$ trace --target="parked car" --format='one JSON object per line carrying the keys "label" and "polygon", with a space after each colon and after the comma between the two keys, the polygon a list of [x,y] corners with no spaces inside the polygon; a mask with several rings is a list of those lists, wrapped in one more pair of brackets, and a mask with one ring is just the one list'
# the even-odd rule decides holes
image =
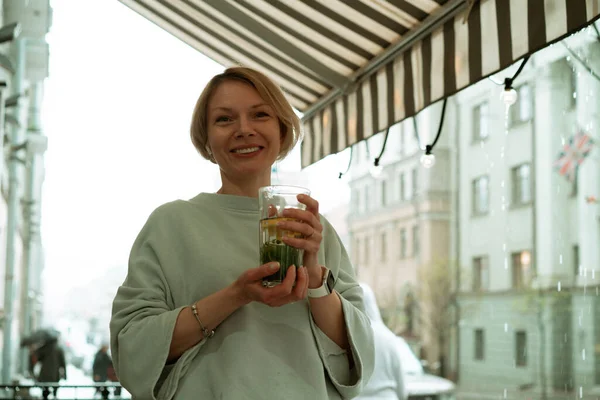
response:
{"label": "parked car", "polygon": [[[375,337],[391,338],[395,341],[394,346],[389,346],[397,352],[397,356],[400,360],[403,377],[405,397],[409,400],[455,400],[455,384],[451,381],[425,372],[423,366],[406,341],[402,338],[392,333],[383,322],[375,296],[372,290],[368,285],[361,283],[364,294],[364,302],[367,315],[371,319]],[[374,371],[375,377],[378,371]]]}

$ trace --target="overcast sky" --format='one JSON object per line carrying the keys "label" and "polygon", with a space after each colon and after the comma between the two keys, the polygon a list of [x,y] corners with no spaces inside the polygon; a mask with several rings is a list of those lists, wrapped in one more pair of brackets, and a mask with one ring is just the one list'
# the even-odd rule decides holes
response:
{"label": "overcast sky", "polygon": [[[46,81],[43,115],[44,128],[49,139],[49,149],[46,155],[46,180],[44,185],[42,232],[46,255],[46,301],[60,305],[66,289],[102,275],[107,269],[126,264],[131,244],[150,212],[160,204],[179,198],[189,198],[202,191],[215,191],[218,187],[218,169],[198,156],[189,139],[188,128],[193,106],[205,83],[223,68],[115,0],[51,0],[55,18],[48,39],[50,46],[50,78]],[[347,155],[326,159],[305,173],[320,177],[311,181],[311,189],[325,212],[347,199],[347,185],[337,180],[337,171],[345,169]],[[299,152],[295,151],[283,167],[299,171]]]}

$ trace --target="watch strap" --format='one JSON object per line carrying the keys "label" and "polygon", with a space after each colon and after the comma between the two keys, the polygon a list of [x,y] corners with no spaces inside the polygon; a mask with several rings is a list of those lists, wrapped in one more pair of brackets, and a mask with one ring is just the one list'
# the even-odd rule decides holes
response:
{"label": "watch strap", "polygon": [[332,293],[333,289],[333,277],[330,270],[325,267],[321,267],[323,272],[321,286],[312,289],[308,287],[307,294],[309,298],[318,298],[326,296]]}

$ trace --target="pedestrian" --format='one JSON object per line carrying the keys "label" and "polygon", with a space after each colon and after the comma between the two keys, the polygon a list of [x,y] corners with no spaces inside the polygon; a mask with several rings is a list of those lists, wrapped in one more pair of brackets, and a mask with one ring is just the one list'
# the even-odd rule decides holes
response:
{"label": "pedestrian", "polygon": [[67,379],[67,375],[66,362],[64,352],[58,342],[58,338],[52,338],[46,342],[36,350],[36,354],[37,362],[41,363],[41,367],[37,379],[38,382],[48,384],[54,384],[50,387],[44,387],[42,391],[43,398],[47,399],[51,393],[56,398],[59,385],[59,381]]}
{"label": "pedestrian", "polygon": [[220,171],[221,187],[216,193],[201,193],[192,199],[175,201],[161,206],[152,213],[134,243],[130,254],[128,275],[114,298],[111,322],[111,343],[114,365],[122,385],[134,398],[155,399],[338,399],[355,397],[371,374],[374,356],[372,331],[363,307],[362,293],[346,250],[331,224],[319,214],[319,201],[305,194],[297,199],[306,205],[306,210],[293,210],[281,228],[294,232],[294,237],[284,237],[285,244],[304,250],[302,265],[290,267],[282,284],[265,288],[260,282],[279,268],[274,262],[258,266],[258,188],[271,184],[272,165],[290,152],[299,139],[300,121],[278,86],[260,72],[245,67],[235,67],[213,77],[205,87],[196,104],[191,123],[192,142],[203,157],[217,165]]}
{"label": "pedestrian", "polygon": [[[112,361],[108,353],[108,344],[102,344],[100,348],[95,355],[92,367],[93,379],[95,383],[99,383],[106,382],[108,378],[108,369],[111,364],[112,366]],[[100,388],[96,388],[96,392],[100,392]]]}

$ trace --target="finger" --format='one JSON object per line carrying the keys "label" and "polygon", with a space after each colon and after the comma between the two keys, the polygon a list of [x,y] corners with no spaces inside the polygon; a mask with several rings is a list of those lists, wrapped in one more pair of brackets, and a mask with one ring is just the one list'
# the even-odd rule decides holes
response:
{"label": "finger", "polygon": [[266,294],[265,298],[265,302],[274,302],[281,298],[288,296],[292,291],[293,284],[296,278],[296,267],[292,265],[287,270],[286,275],[283,281],[279,284],[272,288],[268,288]]}
{"label": "finger", "polygon": [[316,215],[312,213],[307,210],[303,210],[290,208],[283,211],[283,216],[286,217],[306,222],[308,224],[314,228],[315,230],[322,231],[322,226],[319,219]]}
{"label": "finger", "polygon": [[315,231],[315,234],[309,239],[287,237],[282,237],[282,241],[286,244],[290,246],[298,249],[302,249],[308,252],[314,252],[314,253],[318,252],[320,248],[321,239],[321,234]]}
{"label": "finger", "polygon": [[319,202],[310,196],[302,194],[301,194],[297,196],[298,201],[306,205],[307,206],[307,210],[314,214],[314,215],[318,215],[319,211]]}
{"label": "finger", "polygon": [[277,227],[281,228],[283,230],[287,231],[296,232],[302,234],[306,237],[312,235],[315,229],[306,223],[302,222],[299,222],[295,220],[284,220],[277,223]]}
{"label": "finger", "polygon": [[245,278],[249,281],[257,281],[272,274],[278,270],[280,266],[278,262],[271,262],[262,265],[256,268],[249,269],[245,273]]}
{"label": "finger", "polygon": [[274,217],[277,215],[277,209],[274,205],[270,204],[268,206],[268,216],[269,218]]}
{"label": "finger", "polygon": [[296,286],[295,286],[292,294],[294,298],[295,301],[300,300],[304,298],[303,296],[304,288],[307,284],[307,277],[306,268],[304,267],[299,267],[298,270],[296,282]]}

